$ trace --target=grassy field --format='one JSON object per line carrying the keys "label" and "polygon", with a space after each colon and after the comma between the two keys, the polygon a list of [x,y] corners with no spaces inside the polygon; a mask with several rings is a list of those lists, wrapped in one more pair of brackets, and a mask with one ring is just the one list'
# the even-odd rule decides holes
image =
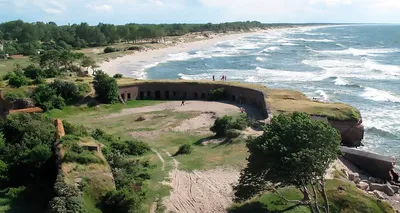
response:
{"label": "grassy field", "polygon": [[[349,183],[336,179],[332,180],[328,180],[326,184],[327,195],[329,199],[331,212],[338,213],[351,213],[355,212],[362,213],[395,213],[395,211],[385,202],[380,201],[362,192],[356,188],[354,184]],[[250,212],[254,213],[269,212],[307,213],[311,211],[306,207],[297,205],[283,201],[279,197],[272,193],[265,193],[259,197],[245,203],[235,205],[230,209],[229,213],[241,213]],[[279,190],[286,198],[291,199],[298,200],[302,198],[302,194],[296,188],[287,187]]]}
{"label": "grassy field", "polygon": [[19,64],[22,68],[26,67],[32,63],[29,58],[30,57],[24,57],[20,58],[3,60],[0,59],[0,76],[2,76],[6,74],[8,72],[13,70],[16,64]]}

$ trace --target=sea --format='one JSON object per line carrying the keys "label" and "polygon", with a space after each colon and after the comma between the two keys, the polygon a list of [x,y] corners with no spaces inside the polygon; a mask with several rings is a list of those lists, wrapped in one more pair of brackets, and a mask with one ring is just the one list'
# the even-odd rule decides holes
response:
{"label": "sea", "polygon": [[365,136],[362,149],[377,153],[396,157],[400,162],[400,25],[349,25],[338,26],[308,27],[270,30],[256,35],[246,36],[233,40],[228,40],[217,43],[213,46],[190,51],[171,54],[167,55],[155,64],[145,67],[145,79],[184,79],[197,80],[212,79],[213,74],[218,78],[225,74],[228,81],[237,81],[261,84],[273,88],[287,88],[301,91],[311,98],[317,98],[331,102],[342,102],[352,105],[360,110],[365,128]]}

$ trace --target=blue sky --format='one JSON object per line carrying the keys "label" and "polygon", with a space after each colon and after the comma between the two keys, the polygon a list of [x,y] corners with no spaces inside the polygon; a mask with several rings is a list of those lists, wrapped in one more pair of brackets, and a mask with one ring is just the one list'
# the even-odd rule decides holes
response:
{"label": "blue sky", "polygon": [[62,24],[86,22],[90,24],[96,24],[100,22],[117,24],[134,23],[202,23],[211,22],[216,23],[230,21],[257,20],[265,23],[276,22],[290,22],[294,23],[317,22],[332,22],[339,23],[343,22],[380,23],[400,23],[400,0],[0,0],[0,22],[18,19],[31,22],[36,21],[54,21],[58,24]]}

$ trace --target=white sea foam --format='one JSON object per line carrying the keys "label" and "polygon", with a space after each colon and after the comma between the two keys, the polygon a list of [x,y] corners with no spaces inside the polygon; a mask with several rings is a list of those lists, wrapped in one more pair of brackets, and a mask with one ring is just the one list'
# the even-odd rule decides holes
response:
{"label": "white sea foam", "polygon": [[272,47],[265,48],[265,49],[261,51],[263,53],[272,52],[280,50],[280,47],[276,46],[272,46]]}
{"label": "white sea foam", "polygon": [[334,42],[333,40],[327,39],[313,39],[297,38],[291,38],[287,40],[296,41],[312,42],[326,42],[326,43],[330,42]]}
{"label": "white sea foam", "polygon": [[255,59],[258,61],[264,61],[265,59],[266,58],[258,57]]}
{"label": "white sea foam", "polygon": [[315,50],[312,51],[317,52],[323,54],[329,54],[344,55],[363,56],[377,56],[381,54],[392,53],[400,52],[400,50],[398,49],[365,49],[347,48],[349,49],[339,50],[325,50],[321,51]]}
{"label": "white sea foam", "polygon": [[366,87],[361,95],[364,98],[369,99],[374,101],[383,102],[391,102],[400,103],[400,97],[397,96],[388,91],[379,90],[374,88],[368,87]]}
{"label": "white sea foam", "polygon": [[329,96],[322,90],[318,90],[314,93],[317,93],[322,100],[326,102],[329,101]]}
{"label": "white sea foam", "polygon": [[348,85],[348,82],[345,80],[339,77],[334,80],[335,85],[342,86]]}

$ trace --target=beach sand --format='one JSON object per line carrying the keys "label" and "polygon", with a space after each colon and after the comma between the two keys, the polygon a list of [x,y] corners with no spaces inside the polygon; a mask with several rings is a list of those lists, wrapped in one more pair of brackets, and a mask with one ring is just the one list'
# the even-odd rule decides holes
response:
{"label": "beach sand", "polygon": [[124,75],[124,77],[130,77],[140,79],[146,79],[145,69],[156,65],[162,61],[170,54],[176,54],[204,48],[212,46],[217,43],[222,41],[238,39],[242,37],[254,35],[261,34],[267,30],[258,30],[260,31],[248,32],[244,33],[226,34],[216,34],[211,38],[198,41],[188,42],[181,42],[177,44],[169,46],[165,48],[151,50],[140,52],[136,52],[132,54],[119,57],[115,59],[111,59],[108,61],[101,62],[99,65],[99,69],[102,70],[111,76],[117,73],[120,73]]}

